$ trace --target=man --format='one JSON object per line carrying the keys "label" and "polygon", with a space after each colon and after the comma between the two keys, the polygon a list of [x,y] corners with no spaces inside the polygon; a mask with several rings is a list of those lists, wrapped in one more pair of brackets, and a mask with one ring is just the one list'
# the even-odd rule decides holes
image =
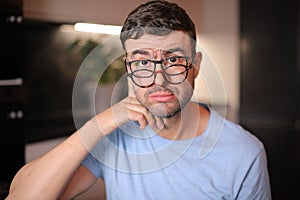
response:
{"label": "man", "polygon": [[71,199],[89,189],[99,178],[104,179],[107,199],[270,199],[270,192],[265,151],[260,141],[239,126],[224,119],[207,106],[190,101],[194,87],[194,81],[198,74],[201,61],[201,52],[196,52],[196,36],[194,24],[184,10],[175,4],[164,1],[151,1],[139,6],[130,13],[124,24],[120,38],[125,52],[124,62],[129,79],[129,96],[96,116],[62,143],[49,152],[24,166],[17,174],[12,183],[8,199]]}

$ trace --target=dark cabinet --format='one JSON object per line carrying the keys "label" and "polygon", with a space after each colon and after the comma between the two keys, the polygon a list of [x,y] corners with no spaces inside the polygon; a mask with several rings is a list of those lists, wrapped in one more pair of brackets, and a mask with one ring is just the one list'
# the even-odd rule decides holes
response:
{"label": "dark cabinet", "polygon": [[0,26],[1,36],[0,57],[1,61],[0,68],[0,152],[1,162],[0,179],[1,195],[3,195],[3,191],[2,184],[10,185],[9,184],[17,171],[24,165],[24,129],[23,92],[22,57],[22,2],[15,0],[0,0]]}
{"label": "dark cabinet", "polygon": [[24,165],[24,144],[23,131],[24,133],[23,125],[24,121],[23,120],[23,108],[22,104],[16,103],[10,103],[12,102],[4,103],[2,102],[0,105],[0,111],[1,115],[0,124],[0,141],[1,169],[0,173],[1,181],[5,181],[10,182],[13,177],[18,170]]}
{"label": "dark cabinet", "polygon": [[[20,81],[18,82],[22,76],[22,59],[21,55],[22,49],[20,48],[22,44],[22,22],[23,22],[21,2],[17,1],[6,1],[0,0],[0,27],[1,33],[0,44],[1,42],[0,55],[1,62],[0,69],[0,77],[2,85],[5,83],[15,84],[15,82],[20,83]],[[9,80],[7,81],[3,83],[3,80]]]}
{"label": "dark cabinet", "polygon": [[241,32],[241,88],[240,111],[240,123],[263,141],[267,151],[272,193],[274,200],[279,200],[296,199],[298,192],[300,173],[299,171],[300,151],[299,152],[300,141],[299,116],[300,100],[299,96],[300,92],[299,80],[300,80],[299,46],[300,34],[299,1],[294,0],[290,1],[283,1],[275,0],[269,1],[247,0],[240,0]]}

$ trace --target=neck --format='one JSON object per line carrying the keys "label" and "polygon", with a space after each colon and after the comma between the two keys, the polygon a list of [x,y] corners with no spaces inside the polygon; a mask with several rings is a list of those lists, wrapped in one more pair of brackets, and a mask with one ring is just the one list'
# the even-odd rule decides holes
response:
{"label": "neck", "polygon": [[209,112],[204,108],[193,102],[189,102],[182,110],[172,117],[163,119],[164,123],[164,128],[160,130],[157,134],[162,137],[167,139],[178,140],[189,139],[193,137],[197,136],[203,133],[205,130],[207,126],[209,117]]}

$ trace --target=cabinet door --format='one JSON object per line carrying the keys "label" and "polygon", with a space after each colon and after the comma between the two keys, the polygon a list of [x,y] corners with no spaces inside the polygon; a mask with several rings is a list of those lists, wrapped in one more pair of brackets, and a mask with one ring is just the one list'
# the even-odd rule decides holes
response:
{"label": "cabinet door", "polygon": [[300,132],[296,127],[300,103],[299,98],[299,38],[299,1],[294,0],[290,1],[284,1],[274,0],[270,1],[250,0],[241,0],[241,87],[240,116],[241,124],[248,129],[260,139],[264,143],[267,153],[271,185],[273,200],[295,199],[298,194],[299,166],[300,156],[299,154]]}
{"label": "cabinet door", "polygon": [[1,33],[0,42],[0,58],[1,62],[0,69],[0,153],[1,159],[0,182],[3,183],[10,183],[15,174],[24,164],[24,141],[23,136],[24,128],[23,124],[24,120],[23,105],[22,98],[23,94],[21,85],[22,83],[22,61],[22,13],[22,0],[0,0],[0,29]]}
{"label": "cabinet door", "polygon": [[18,103],[14,103],[10,102],[11,103],[2,103],[0,106],[0,154],[1,160],[0,181],[6,181],[10,182],[14,176],[16,172],[20,169],[20,167],[24,165],[24,143],[23,134],[24,130],[23,123],[24,122],[23,117],[24,113],[23,112],[22,104]]}
{"label": "cabinet door", "polygon": [[275,117],[281,120],[288,120],[296,115],[295,105],[297,104],[297,82],[298,48],[297,16],[298,14],[297,1],[289,1],[285,2],[277,0],[271,1],[247,0],[242,0],[241,3],[241,99],[241,114],[245,117]]}
{"label": "cabinet door", "polygon": [[0,41],[1,45],[0,50],[0,58],[1,62],[0,69],[0,80],[14,79],[22,77],[22,58],[21,54],[22,50],[22,20],[23,22],[22,13],[18,10],[13,10],[9,9],[4,11],[3,8],[0,8],[0,26],[1,34]]}

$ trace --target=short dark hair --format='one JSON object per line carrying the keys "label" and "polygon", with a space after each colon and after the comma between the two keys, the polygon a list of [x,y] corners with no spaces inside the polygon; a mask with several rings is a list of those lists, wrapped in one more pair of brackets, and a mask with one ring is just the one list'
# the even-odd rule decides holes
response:
{"label": "short dark hair", "polygon": [[122,28],[120,38],[125,51],[125,41],[130,38],[133,39],[137,39],[141,37],[144,33],[159,35],[166,35],[173,31],[183,31],[187,33],[191,38],[192,50],[195,51],[196,35],[195,26],[193,22],[190,18],[186,11],[175,3],[170,2],[162,0],[153,0],[142,4],[130,12],[126,19]]}

